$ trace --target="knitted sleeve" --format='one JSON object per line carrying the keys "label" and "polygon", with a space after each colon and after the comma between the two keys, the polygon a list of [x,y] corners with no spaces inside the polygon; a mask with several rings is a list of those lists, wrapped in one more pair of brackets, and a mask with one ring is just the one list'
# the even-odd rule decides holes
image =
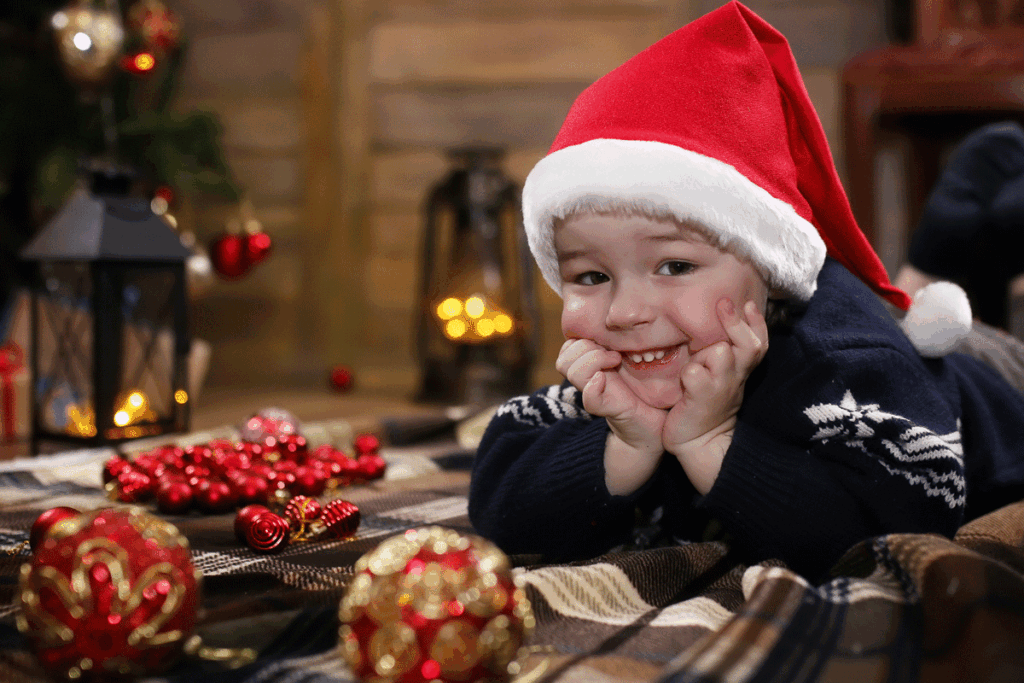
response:
{"label": "knitted sleeve", "polygon": [[897,350],[860,348],[837,352],[825,362],[812,363],[766,401],[764,396],[754,397],[755,406],[745,406],[716,483],[701,504],[719,519],[756,560],[776,556],[807,577],[820,577],[854,544],[869,537],[897,532],[954,534],[964,519],[966,493],[958,407],[938,388],[925,365],[912,362]]}
{"label": "knitted sleeve", "polygon": [[605,487],[604,450],[609,429],[604,418],[594,418],[584,411],[579,393],[571,384],[549,386],[531,395],[515,398],[502,405],[486,430],[474,462],[469,495],[469,517],[476,531],[494,542],[507,553],[541,554],[554,561],[596,556],[627,540],[634,522],[635,501],[644,489],[629,496],[612,496]]}

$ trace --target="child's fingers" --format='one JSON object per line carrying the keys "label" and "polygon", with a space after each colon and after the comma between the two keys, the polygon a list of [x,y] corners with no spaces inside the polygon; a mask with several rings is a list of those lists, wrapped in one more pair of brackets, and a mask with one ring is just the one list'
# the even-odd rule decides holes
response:
{"label": "child's fingers", "polygon": [[747,301],[741,312],[737,310],[732,302],[726,299],[719,303],[718,307],[720,319],[734,349],[736,367],[741,371],[748,372],[759,363],[767,351],[768,341],[767,327],[763,317],[753,302]]}
{"label": "child's fingers", "polygon": [[597,373],[614,368],[620,364],[622,358],[616,352],[612,352],[602,348],[596,348],[588,351],[579,357],[570,365],[565,374],[566,378],[576,387],[583,387],[590,381],[591,377]]}
{"label": "child's fingers", "polygon": [[684,367],[680,374],[680,380],[683,388],[686,393],[692,396],[702,396],[710,386],[712,382],[712,377],[708,368],[697,362],[691,362]]}
{"label": "child's fingers", "polygon": [[[610,352],[604,349],[593,341],[582,339],[569,339],[563,345],[556,360],[555,366],[557,371],[564,376],[568,377],[569,368],[586,354],[596,350],[604,351],[608,354],[613,354],[616,352]],[[612,356],[607,356],[609,362],[611,362]],[[619,354],[615,354],[616,359]]]}

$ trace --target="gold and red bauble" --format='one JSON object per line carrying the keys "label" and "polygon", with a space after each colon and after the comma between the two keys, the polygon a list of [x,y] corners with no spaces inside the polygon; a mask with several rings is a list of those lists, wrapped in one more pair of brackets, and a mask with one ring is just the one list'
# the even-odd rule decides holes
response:
{"label": "gold and red bauble", "polygon": [[387,540],[357,561],[354,574],[339,605],[339,645],[344,658],[361,680],[384,683],[506,681],[517,672],[519,650],[535,625],[527,595],[512,576],[508,558],[494,545],[483,539],[440,527],[413,529]]}
{"label": "gold and red bauble", "polygon": [[179,657],[195,626],[200,600],[201,574],[193,565],[188,540],[172,525],[138,508],[100,510],[81,514],[70,508],[56,508],[40,515],[32,529],[33,559],[22,566],[18,592],[18,628],[31,645],[43,667],[53,676],[75,680],[96,681],[155,674],[165,669]]}
{"label": "gold and red bauble", "polygon": [[285,506],[282,514],[278,514],[265,506],[257,504],[249,505],[241,509],[236,516],[234,527],[236,535],[241,542],[260,553],[277,553],[293,542],[334,540],[352,537],[358,529],[361,517],[358,507],[349,501],[336,499],[322,505],[317,499],[299,495],[291,498]]}

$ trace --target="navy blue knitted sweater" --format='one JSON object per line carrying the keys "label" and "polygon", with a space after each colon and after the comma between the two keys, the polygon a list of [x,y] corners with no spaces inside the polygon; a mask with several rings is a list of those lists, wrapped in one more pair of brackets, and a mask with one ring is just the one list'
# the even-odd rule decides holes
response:
{"label": "navy blue knitted sweater", "polygon": [[661,528],[673,538],[693,541],[712,517],[725,528],[742,559],[751,562],[777,557],[808,578],[820,578],[851,545],[870,536],[900,532],[953,534],[965,520],[1024,496],[1024,396],[1008,385],[992,368],[961,354],[925,360],[914,349],[877,298],[863,283],[831,258],[826,260],[815,295],[790,326],[772,330],[768,353],[748,379],[733,438],[714,486],[704,497],[695,491],[675,458],[667,454],[650,480],[630,496],[612,496],[604,484],[603,456],[608,424],[584,412],[578,391],[566,382],[504,403],[490,424],[475,457],[468,510],[475,529],[509,553],[541,554],[550,561],[590,558],[631,540],[639,511],[659,510]]}

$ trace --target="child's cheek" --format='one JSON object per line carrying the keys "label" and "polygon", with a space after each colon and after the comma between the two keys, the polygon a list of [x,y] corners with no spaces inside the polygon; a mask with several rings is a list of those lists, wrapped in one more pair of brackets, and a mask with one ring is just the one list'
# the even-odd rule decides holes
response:
{"label": "child's cheek", "polygon": [[573,294],[565,294],[563,301],[563,307],[561,321],[563,335],[567,338],[578,338],[593,339],[594,313],[584,297]]}

